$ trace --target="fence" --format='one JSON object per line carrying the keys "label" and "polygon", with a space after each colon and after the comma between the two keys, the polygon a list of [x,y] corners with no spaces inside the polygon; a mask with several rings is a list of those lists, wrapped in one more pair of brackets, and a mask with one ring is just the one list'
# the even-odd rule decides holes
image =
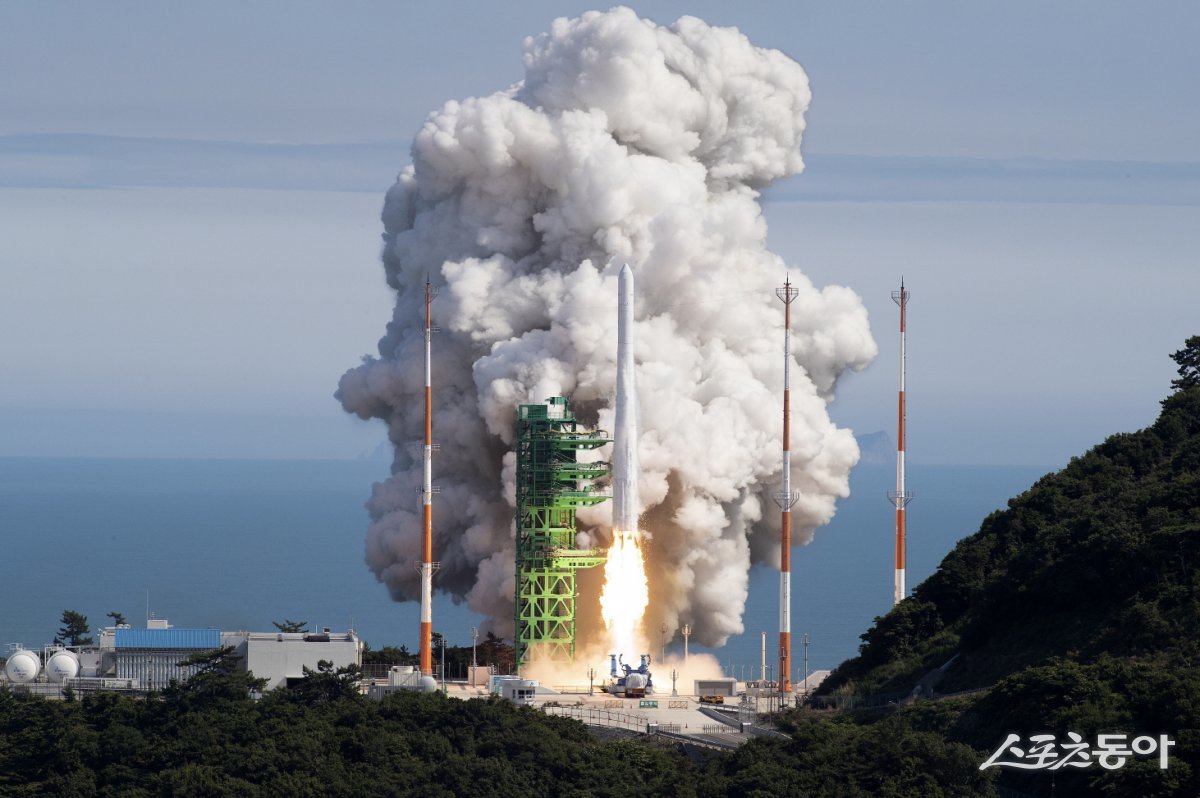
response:
{"label": "fence", "polygon": [[717,734],[722,734],[737,733],[738,730],[733,727],[723,724],[706,724],[702,726],[702,733],[710,735]]}
{"label": "fence", "polygon": [[848,695],[814,696],[809,698],[808,706],[814,709],[844,710],[882,708],[891,705],[898,704],[911,694],[906,692],[865,695]]}
{"label": "fence", "polygon": [[644,716],[592,707],[568,705],[570,706],[543,706],[542,711],[546,713],[575,719],[589,725],[623,728],[643,731],[647,729],[648,719]]}
{"label": "fence", "polygon": [[[911,691],[861,695],[810,696],[808,706],[814,709],[825,709],[842,711],[860,709],[876,709],[894,705],[907,704],[913,696]],[[950,693],[936,693],[924,696],[917,696],[918,700],[940,700],[981,695],[991,691],[991,686]]]}

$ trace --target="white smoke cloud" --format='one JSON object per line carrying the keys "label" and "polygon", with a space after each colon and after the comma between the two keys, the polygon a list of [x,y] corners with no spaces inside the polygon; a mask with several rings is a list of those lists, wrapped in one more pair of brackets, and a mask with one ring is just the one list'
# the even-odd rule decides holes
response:
{"label": "white smoke cloud", "polygon": [[[865,366],[876,354],[863,304],[847,287],[817,287],[766,249],[757,189],[803,168],[799,146],[811,93],[802,67],[777,51],[755,48],[740,32],[686,17],[664,28],[621,8],[554,21],[549,31],[524,42],[525,79],[505,92],[449,103],[431,115],[414,140],[411,159],[385,200],[383,263],[397,302],[378,354],[342,376],[337,395],[347,412],[386,420],[396,451],[392,477],[372,492],[366,561],[397,600],[418,599],[420,449],[423,410],[423,284],[427,276],[441,291],[434,305],[435,442],[435,558],[442,562],[434,586],[493,618],[497,633],[512,635],[514,572],[512,446],[517,404],[567,394],[580,417],[611,431],[615,388],[617,266],[611,259],[627,259],[637,274],[636,360],[641,422],[640,483],[651,589],[650,628],[691,623],[696,641],[714,646],[740,631],[751,561],[778,562],[779,517],[771,498],[779,486],[783,308],[773,292],[787,273],[800,294],[793,305],[792,482],[802,496],[792,515],[798,543],[831,518],[859,453],[851,433],[832,424],[825,409],[840,373]],[[607,540],[611,509],[604,505],[580,514],[589,539]]]}

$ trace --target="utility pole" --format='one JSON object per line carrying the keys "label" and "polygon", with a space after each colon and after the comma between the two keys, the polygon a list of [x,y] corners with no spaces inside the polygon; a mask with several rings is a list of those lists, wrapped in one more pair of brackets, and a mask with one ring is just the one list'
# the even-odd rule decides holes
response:
{"label": "utility pole", "polygon": [[668,628],[664,621],[661,625],[661,639],[660,660],[658,661],[665,663],[665,652],[666,636]]}

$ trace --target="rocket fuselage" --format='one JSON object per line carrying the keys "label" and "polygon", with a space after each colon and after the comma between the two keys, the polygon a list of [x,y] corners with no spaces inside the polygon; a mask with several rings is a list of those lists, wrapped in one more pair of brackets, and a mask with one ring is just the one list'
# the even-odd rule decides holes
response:
{"label": "rocket fuselage", "polygon": [[640,504],[638,489],[638,415],[633,346],[634,300],[634,275],[628,264],[624,264],[619,274],[617,370],[613,463],[613,529],[633,531],[637,529]]}

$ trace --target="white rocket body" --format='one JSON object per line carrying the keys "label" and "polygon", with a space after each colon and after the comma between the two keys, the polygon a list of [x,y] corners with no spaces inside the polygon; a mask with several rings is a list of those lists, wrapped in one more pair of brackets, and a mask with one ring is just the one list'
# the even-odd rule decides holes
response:
{"label": "white rocket body", "polygon": [[628,264],[624,264],[619,274],[617,370],[613,465],[613,526],[615,530],[637,530],[640,511],[640,500],[638,488],[638,418],[633,349],[634,295],[634,275]]}

